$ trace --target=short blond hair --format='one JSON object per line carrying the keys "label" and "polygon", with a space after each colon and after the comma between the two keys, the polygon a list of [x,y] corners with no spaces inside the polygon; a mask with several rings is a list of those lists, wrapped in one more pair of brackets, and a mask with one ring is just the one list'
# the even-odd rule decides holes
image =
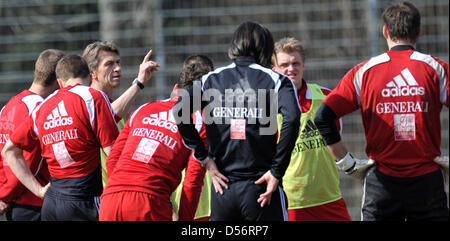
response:
{"label": "short blond hair", "polygon": [[275,65],[276,63],[276,54],[284,52],[285,53],[298,52],[300,55],[303,61],[305,61],[305,52],[303,46],[300,41],[292,37],[286,37],[279,40],[275,43],[274,55],[272,57],[272,64]]}

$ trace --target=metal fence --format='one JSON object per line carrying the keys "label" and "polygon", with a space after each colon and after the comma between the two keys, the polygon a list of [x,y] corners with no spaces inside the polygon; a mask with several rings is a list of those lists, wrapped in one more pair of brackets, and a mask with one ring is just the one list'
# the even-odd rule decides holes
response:
{"label": "metal fence", "polygon": [[[122,84],[115,92],[115,98],[126,89],[137,74],[139,64],[150,47],[154,50],[153,59],[162,64],[160,69],[137,99],[131,110],[144,103],[168,97],[181,69],[183,59],[192,54],[204,54],[212,58],[216,67],[228,64],[227,50],[233,32],[240,23],[247,20],[260,22],[270,29],[276,40],[286,36],[292,36],[301,40],[307,50],[305,79],[332,89],[350,68],[368,58],[386,51],[385,41],[381,34],[381,13],[390,0],[281,0],[277,1],[261,0],[225,0],[221,1],[199,0],[155,0],[151,1],[133,0],[0,0],[0,106],[4,105],[9,99],[20,91],[29,87],[33,77],[34,63],[40,52],[47,48],[57,48],[69,53],[81,54],[85,46],[94,40],[107,40],[115,42],[120,48],[123,75]],[[449,62],[449,0],[412,0],[421,11],[423,33],[417,45],[418,50]],[[365,141],[360,117],[358,112],[344,117],[343,137],[349,148],[357,157],[364,158]],[[341,174],[341,188],[352,218],[360,220],[361,185]],[[442,115],[442,152],[448,156],[448,109],[444,107]]]}

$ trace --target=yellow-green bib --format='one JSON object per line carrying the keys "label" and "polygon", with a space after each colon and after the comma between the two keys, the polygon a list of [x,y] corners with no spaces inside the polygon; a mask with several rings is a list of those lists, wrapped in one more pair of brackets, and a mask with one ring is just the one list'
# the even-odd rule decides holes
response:
{"label": "yellow-green bib", "polygon": [[[212,181],[208,171],[206,171],[204,179],[204,182],[198,204],[194,219],[204,218],[205,217],[209,217],[210,215],[210,203],[211,189]],[[170,198],[174,212],[178,214],[180,199],[181,197],[182,187],[185,175],[185,171],[186,169],[185,168],[182,172],[182,178],[180,183],[176,190],[173,192]]]}
{"label": "yellow-green bib", "polygon": [[[313,121],[317,110],[325,96],[318,85],[314,84],[307,84],[311,94],[312,100],[311,106],[309,111],[301,114],[301,123],[299,135],[292,153],[290,163],[283,178],[283,186],[288,198],[288,209],[296,209],[316,206],[336,201],[342,197],[339,186],[339,177],[337,169],[335,165],[335,159],[326,146]],[[278,114],[278,129],[280,132],[282,120],[282,116]]]}

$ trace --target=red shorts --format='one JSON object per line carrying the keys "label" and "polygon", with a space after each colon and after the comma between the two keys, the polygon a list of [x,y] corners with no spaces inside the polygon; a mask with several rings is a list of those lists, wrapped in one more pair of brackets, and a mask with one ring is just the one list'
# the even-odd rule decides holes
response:
{"label": "red shorts", "polygon": [[107,194],[101,196],[99,215],[99,221],[172,221],[172,209],[169,202],[169,198],[163,198],[142,192],[128,191],[124,191]]}
{"label": "red shorts", "polygon": [[289,221],[351,221],[351,217],[349,215],[345,202],[346,201],[342,198],[338,200],[330,203],[317,206],[307,208],[297,209],[292,209],[288,210]]}

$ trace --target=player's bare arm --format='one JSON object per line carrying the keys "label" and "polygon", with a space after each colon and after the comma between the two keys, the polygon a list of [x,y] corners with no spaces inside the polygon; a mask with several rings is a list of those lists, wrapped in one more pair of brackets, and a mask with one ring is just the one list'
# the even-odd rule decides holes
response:
{"label": "player's bare arm", "polygon": [[4,147],[2,151],[2,156],[8,163],[10,167],[13,172],[17,177],[24,185],[26,187],[34,194],[43,200],[44,196],[50,185],[50,183],[43,187],[36,179],[32,173],[23,155],[22,149],[16,146],[9,140],[8,140]]}

